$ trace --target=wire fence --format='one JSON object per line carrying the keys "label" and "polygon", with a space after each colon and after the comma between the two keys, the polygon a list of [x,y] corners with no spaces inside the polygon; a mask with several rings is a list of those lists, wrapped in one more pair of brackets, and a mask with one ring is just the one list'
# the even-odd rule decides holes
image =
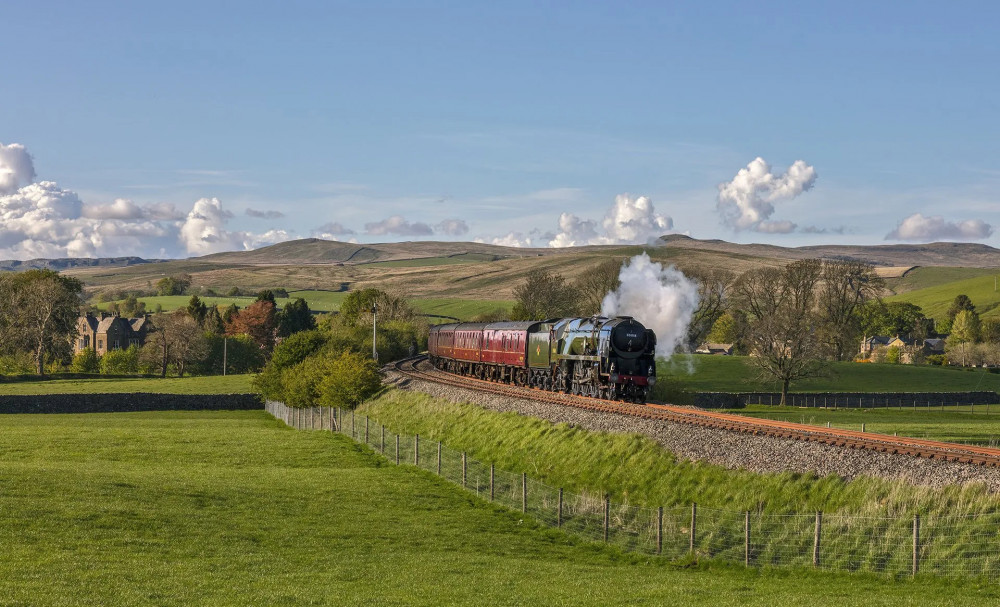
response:
{"label": "wire fence", "polygon": [[930,516],[910,515],[875,517],[827,513],[782,514],[697,507],[648,508],[610,500],[600,493],[570,493],[527,476],[472,459],[465,453],[419,436],[400,435],[367,417],[336,408],[292,408],[270,400],[265,410],[297,430],[322,430],[342,433],[382,454],[392,463],[415,466],[438,475],[488,501],[525,513],[542,523],[591,541],[608,543],[625,551],[676,559],[690,557],[745,564],[754,567],[808,567],[836,571],[862,571],[897,576],[924,573],[946,576],[1000,578],[1000,513],[971,516]]}

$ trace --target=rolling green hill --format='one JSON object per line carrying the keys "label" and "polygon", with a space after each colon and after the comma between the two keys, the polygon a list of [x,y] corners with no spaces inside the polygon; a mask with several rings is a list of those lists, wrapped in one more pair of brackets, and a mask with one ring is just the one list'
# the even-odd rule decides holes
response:
{"label": "rolling green hill", "polygon": [[979,274],[974,276],[947,282],[941,282],[886,298],[887,301],[906,301],[920,306],[926,316],[938,319],[944,318],[948,309],[957,294],[967,294],[982,317],[1000,317],[1000,286],[995,281],[1000,274],[1000,270],[974,270],[962,268],[950,268],[951,272],[936,272],[928,276],[928,282],[932,282],[950,274],[954,276],[967,276],[971,274]]}

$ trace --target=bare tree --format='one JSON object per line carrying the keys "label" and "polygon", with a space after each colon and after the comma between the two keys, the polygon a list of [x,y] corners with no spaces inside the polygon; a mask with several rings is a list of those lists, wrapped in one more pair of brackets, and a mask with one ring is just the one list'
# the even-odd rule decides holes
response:
{"label": "bare tree", "polygon": [[152,320],[154,330],[143,349],[142,356],[146,362],[160,365],[161,377],[166,377],[168,365],[173,364],[182,377],[187,365],[202,359],[207,355],[209,346],[203,330],[195,320],[182,310],[169,314],[156,314]]}
{"label": "bare tree", "polygon": [[624,260],[608,259],[586,271],[573,285],[579,304],[578,312],[585,317],[600,313],[605,296],[609,293],[617,290],[620,285],[620,273]]}
{"label": "bare tree", "polygon": [[745,319],[743,323],[743,340],[750,351],[751,361],[759,370],[762,378],[781,381],[781,404],[785,404],[790,384],[794,381],[823,374],[825,370],[825,363],[822,357],[822,345],[817,335],[819,320],[815,304],[817,288],[821,274],[822,264],[815,260],[801,260],[780,269],[764,268],[749,271],[740,276],[733,284],[733,301]]}
{"label": "bare tree", "polygon": [[705,271],[688,271],[688,277],[697,281],[699,289],[699,304],[693,315],[688,330],[688,344],[695,348],[706,339],[716,321],[722,316],[726,309],[729,292],[735,278],[734,274],[727,269],[715,268]]}
{"label": "bare tree", "polygon": [[862,327],[862,311],[866,303],[875,299],[880,295],[884,287],[884,281],[878,276],[873,265],[862,262],[835,262],[829,261],[823,264],[822,283],[818,300],[823,323],[822,338],[834,360],[848,360],[856,354]]}
{"label": "bare tree", "polygon": [[511,320],[542,320],[548,318],[565,317],[575,314],[577,306],[576,294],[573,288],[566,284],[565,278],[559,274],[554,274],[546,269],[539,269],[530,273],[522,284],[518,285],[514,290],[514,294],[516,301],[511,313]]}

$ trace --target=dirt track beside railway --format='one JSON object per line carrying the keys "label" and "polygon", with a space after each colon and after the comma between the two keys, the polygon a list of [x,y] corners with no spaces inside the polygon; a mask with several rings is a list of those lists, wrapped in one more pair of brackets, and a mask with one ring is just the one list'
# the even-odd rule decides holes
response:
{"label": "dirt track beside railway", "polygon": [[388,371],[386,381],[400,388],[419,391],[455,402],[468,402],[491,410],[516,413],[545,419],[557,423],[569,423],[593,431],[644,434],[680,457],[712,463],[732,469],[745,469],[755,472],[769,473],[789,471],[799,473],[812,473],[822,476],[833,474],[849,480],[861,476],[872,476],[890,480],[901,480],[923,486],[940,487],[952,484],[984,483],[991,492],[1000,492],[1000,469],[950,462],[917,458],[913,456],[853,450],[815,443],[763,436],[755,436],[658,420],[650,420],[613,413],[604,413],[521,398],[500,395],[410,378],[395,371]]}

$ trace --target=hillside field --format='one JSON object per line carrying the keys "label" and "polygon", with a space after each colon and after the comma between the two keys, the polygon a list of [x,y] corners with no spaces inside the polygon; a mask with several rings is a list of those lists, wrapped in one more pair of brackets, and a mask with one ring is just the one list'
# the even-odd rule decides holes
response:
{"label": "hillside field", "polygon": [[709,566],[680,566],[582,543],[513,512],[497,509],[449,484],[406,466],[397,468],[344,437],[324,432],[295,432],[262,412],[172,412],[117,414],[0,416],[0,537],[5,553],[0,562],[0,603],[64,605],[150,604],[167,605],[436,605],[449,604],[532,605],[536,604],[651,605],[969,605],[996,601],[1000,596],[995,585],[928,578],[894,581],[870,576]]}
{"label": "hillside field", "polygon": [[195,376],[158,378],[110,378],[98,376],[86,379],[63,379],[51,378],[0,382],[0,394],[19,395],[116,393],[206,394],[225,394],[252,393],[251,382],[253,375],[249,374],[235,375]]}
{"label": "hillside field", "polygon": [[958,294],[967,294],[983,318],[1000,317],[1000,291],[995,280],[1000,278],[1000,270],[981,270],[955,269],[963,272],[954,272],[956,276],[973,274],[973,276],[940,283],[904,292],[894,296],[887,297],[885,301],[906,301],[920,306],[926,316],[938,319],[945,319],[948,308]]}

